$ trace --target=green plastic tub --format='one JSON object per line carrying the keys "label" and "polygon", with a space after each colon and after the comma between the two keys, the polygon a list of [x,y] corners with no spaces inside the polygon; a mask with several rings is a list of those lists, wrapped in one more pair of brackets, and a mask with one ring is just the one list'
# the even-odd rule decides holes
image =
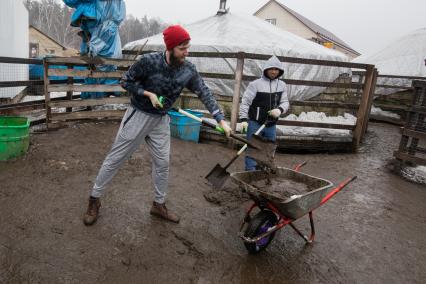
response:
{"label": "green plastic tub", "polygon": [[16,158],[21,156],[27,152],[29,145],[29,129],[30,123],[28,119],[23,117],[0,116],[0,161],[4,161]]}

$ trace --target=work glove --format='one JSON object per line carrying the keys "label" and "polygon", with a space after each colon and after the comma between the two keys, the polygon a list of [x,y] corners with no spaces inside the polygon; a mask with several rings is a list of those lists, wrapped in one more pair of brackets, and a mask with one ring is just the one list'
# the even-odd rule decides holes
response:
{"label": "work glove", "polygon": [[231,133],[232,133],[232,129],[230,128],[228,124],[225,120],[221,120],[219,123],[220,127],[224,130],[225,135],[229,138]]}
{"label": "work glove", "polygon": [[243,121],[242,123],[241,121],[241,125],[242,133],[247,133],[248,126],[248,122],[247,121]]}
{"label": "work glove", "polygon": [[152,93],[150,93],[149,98],[154,108],[158,109],[162,109],[163,108],[163,104],[160,101],[156,94]]}
{"label": "work glove", "polygon": [[276,119],[279,118],[280,114],[281,116],[281,110],[277,108],[270,110],[268,113],[270,116]]}

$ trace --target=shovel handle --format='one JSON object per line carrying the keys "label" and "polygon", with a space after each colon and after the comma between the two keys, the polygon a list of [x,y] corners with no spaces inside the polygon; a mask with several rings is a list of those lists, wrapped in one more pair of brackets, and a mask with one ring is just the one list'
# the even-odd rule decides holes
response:
{"label": "shovel handle", "polygon": [[[243,145],[243,146],[231,160],[225,165],[224,169],[226,170],[241,154],[247,149],[248,145],[246,144]],[[255,135],[257,135],[265,128],[266,124],[264,124],[256,131]]]}
{"label": "shovel handle", "polygon": [[262,130],[266,127],[266,124],[263,124],[255,133],[254,135],[259,135]]}
{"label": "shovel handle", "polygon": [[224,130],[220,127],[215,124],[208,121],[206,121],[190,113],[179,108],[173,108],[171,109],[182,114],[197,121],[218,131],[222,133],[224,133]]}
{"label": "shovel handle", "polygon": [[[209,121],[204,120],[185,111],[179,108],[172,108],[172,110],[176,111],[199,122],[209,127],[218,131],[223,134],[224,134],[224,130],[219,126]],[[232,133],[229,135],[234,139],[239,141],[245,144],[247,144],[253,148],[257,148],[256,146],[251,143],[246,139],[240,137]]]}

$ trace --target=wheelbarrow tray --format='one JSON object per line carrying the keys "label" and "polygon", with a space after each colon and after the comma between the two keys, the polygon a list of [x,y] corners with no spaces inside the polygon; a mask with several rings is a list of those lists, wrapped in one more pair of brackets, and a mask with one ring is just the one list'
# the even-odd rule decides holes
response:
{"label": "wheelbarrow tray", "polygon": [[[294,220],[299,218],[319,207],[322,200],[332,189],[333,185],[330,181],[303,173],[284,167],[277,167],[274,174],[269,174],[262,171],[252,171],[236,172],[231,174],[231,178],[241,189],[249,194],[253,198],[260,199],[264,198],[273,203],[275,207],[279,210],[282,215]],[[257,182],[268,179],[286,179],[306,185],[308,189],[303,193],[286,198],[282,198],[272,192],[259,188],[254,185]]]}

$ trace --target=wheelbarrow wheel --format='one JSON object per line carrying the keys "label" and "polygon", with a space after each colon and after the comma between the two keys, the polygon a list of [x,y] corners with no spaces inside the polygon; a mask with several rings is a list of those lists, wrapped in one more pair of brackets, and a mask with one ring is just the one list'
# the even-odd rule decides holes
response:
{"label": "wheelbarrow wheel", "polygon": [[[275,214],[271,211],[267,210],[262,210],[253,217],[248,225],[244,235],[249,238],[253,238],[267,232],[267,230],[277,224],[277,218]],[[275,235],[275,231],[269,235],[263,238],[256,242],[243,242],[246,248],[250,254],[254,254],[258,253],[266,248],[271,242]]]}

